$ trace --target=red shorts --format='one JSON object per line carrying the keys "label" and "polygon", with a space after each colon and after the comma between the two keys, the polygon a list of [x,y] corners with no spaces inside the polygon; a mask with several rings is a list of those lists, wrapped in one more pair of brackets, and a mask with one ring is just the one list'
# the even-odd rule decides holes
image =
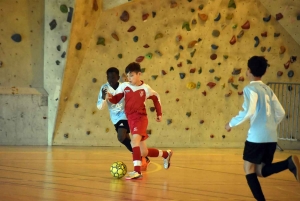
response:
{"label": "red shorts", "polygon": [[128,116],[128,121],[130,129],[132,135],[137,134],[142,136],[141,142],[147,139],[149,137],[146,131],[147,129],[148,123],[148,119],[146,115],[138,115],[136,116]]}

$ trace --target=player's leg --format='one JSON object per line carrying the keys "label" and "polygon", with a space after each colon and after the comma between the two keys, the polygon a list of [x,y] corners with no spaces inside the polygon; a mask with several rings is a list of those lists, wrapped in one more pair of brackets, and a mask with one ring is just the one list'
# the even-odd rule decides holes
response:
{"label": "player's leg", "polygon": [[141,169],[141,157],[140,142],[142,138],[142,136],[138,134],[132,134],[131,140],[131,144],[133,152],[133,160],[134,170],[133,172],[129,172],[127,177],[125,178],[128,179],[137,179],[142,178]]}
{"label": "player's leg", "polygon": [[121,120],[115,125],[117,132],[117,137],[120,143],[121,142],[131,153],[132,151],[130,135],[129,137],[130,130],[129,127],[128,122],[127,120]]}

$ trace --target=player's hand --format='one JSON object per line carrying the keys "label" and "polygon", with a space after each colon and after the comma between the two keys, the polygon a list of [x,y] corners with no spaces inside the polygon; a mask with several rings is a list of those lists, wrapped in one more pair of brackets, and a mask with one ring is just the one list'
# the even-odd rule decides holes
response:
{"label": "player's hand", "polygon": [[162,116],[158,116],[156,119],[157,122],[161,122],[162,120]]}
{"label": "player's hand", "polygon": [[102,91],[102,99],[105,100],[106,99],[107,89],[103,88]]}
{"label": "player's hand", "polygon": [[112,94],[108,92],[107,91],[106,98],[107,99],[112,99]]}
{"label": "player's hand", "polygon": [[231,127],[230,127],[228,122],[225,126],[225,128],[229,133],[231,131]]}

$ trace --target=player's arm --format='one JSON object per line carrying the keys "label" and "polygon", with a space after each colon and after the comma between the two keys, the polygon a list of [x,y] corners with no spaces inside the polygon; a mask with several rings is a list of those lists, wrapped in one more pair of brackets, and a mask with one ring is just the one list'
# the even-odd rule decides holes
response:
{"label": "player's arm", "polygon": [[113,94],[112,94],[108,92],[107,91],[106,99],[110,101],[111,103],[116,104],[124,97],[124,92],[125,86],[123,82],[122,84],[120,84],[118,88],[117,88]]}
{"label": "player's arm", "polygon": [[97,108],[100,110],[102,110],[104,107],[106,103],[105,97],[106,95],[106,91],[104,87],[104,85],[102,85],[102,87],[100,89],[99,96],[98,94]]}
{"label": "player's arm", "polygon": [[243,108],[243,110],[239,112],[239,113],[237,116],[233,117],[229,123],[229,126],[232,127],[236,126],[242,123],[247,120],[253,116],[256,110],[256,108],[258,97],[257,93],[247,88],[246,88],[243,90],[244,94],[244,102],[242,106]]}
{"label": "player's arm", "polygon": [[281,122],[285,115],[285,111],[282,106],[277,97],[273,92],[272,95],[272,101],[274,106],[275,114],[275,120],[276,124],[279,124]]}
{"label": "player's arm", "polygon": [[156,110],[157,116],[157,121],[161,121],[162,113],[160,98],[158,93],[148,86],[149,94],[148,100],[149,99],[151,99],[153,102]]}

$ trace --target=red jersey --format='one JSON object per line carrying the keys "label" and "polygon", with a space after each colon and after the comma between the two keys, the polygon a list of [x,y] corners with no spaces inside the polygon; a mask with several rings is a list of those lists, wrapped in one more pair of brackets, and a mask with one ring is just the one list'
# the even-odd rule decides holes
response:
{"label": "red jersey", "polygon": [[142,81],[142,83],[140,86],[136,86],[132,85],[128,82],[125,82],[119,85],[119,86],[115,91],[112,98],[108,100],[114,104],[118,103],[125,95],[125,112],[127,117],[130,118],[130,116],[132,116],[147,115],[146,111],[145,104],[146,99],[152,99],[156,110],[157,116],[161,116],[162,114],[160,100],[158,93],[153,90],[150,86],[146,84]]}

